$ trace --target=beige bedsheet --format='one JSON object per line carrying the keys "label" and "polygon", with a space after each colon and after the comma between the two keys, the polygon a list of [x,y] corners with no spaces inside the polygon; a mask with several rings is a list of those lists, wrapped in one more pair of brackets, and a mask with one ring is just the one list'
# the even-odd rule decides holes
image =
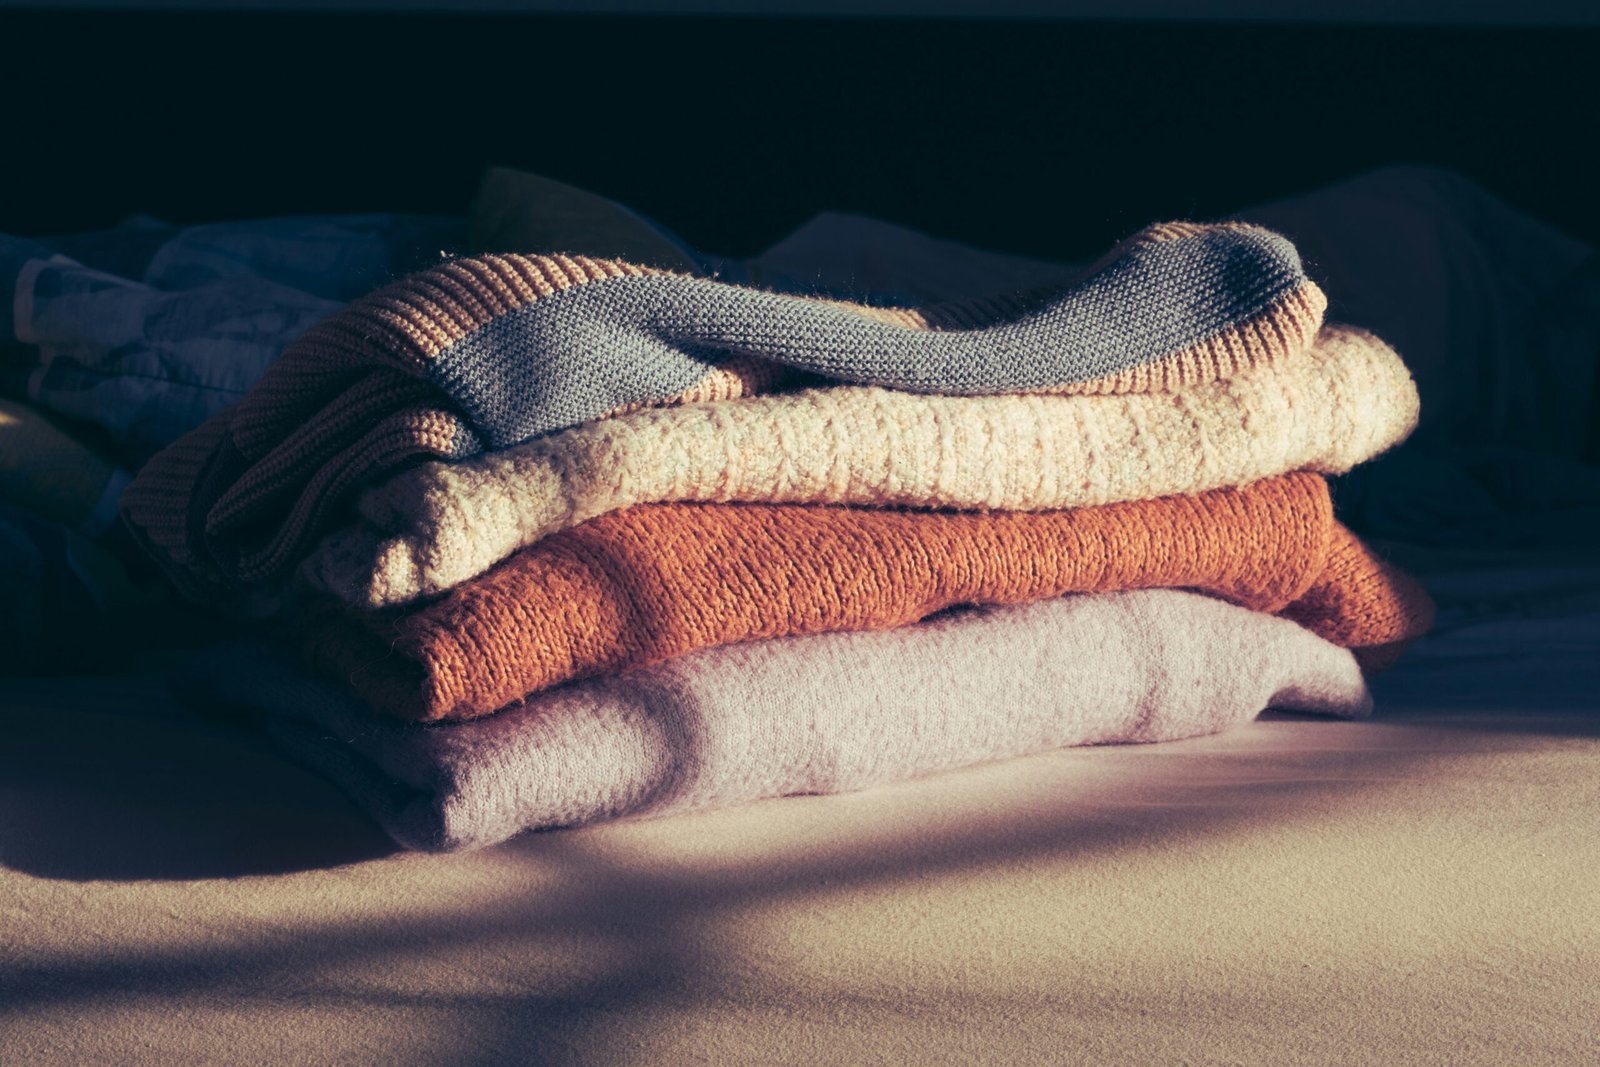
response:
{"label": "beige bedsheet", "polygon": [[1153,746],[1066,751],[837,798],[794,798],[693,817],[526,836],[491,851],[457,856],[396,855],[333,789],[229,732],[171,709],[153,680],[0,684],[0,1064],[140,1062],[421,1063],[1590,1063],[1600,1060],[1600,718],[1590,711],[1388,709],[1366,724],[1271,717],[1225,736]]}

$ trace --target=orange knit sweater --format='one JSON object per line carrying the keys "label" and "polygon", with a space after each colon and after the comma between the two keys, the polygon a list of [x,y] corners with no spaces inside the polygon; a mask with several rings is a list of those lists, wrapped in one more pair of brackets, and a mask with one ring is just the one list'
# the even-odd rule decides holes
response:
{"label": "orange knit sweater", "polygon": [[1018,603],[1074,592],[1170,587],[1199,589],[1251,608],[1286,615],[1322,636],[1381,660],[1427,628],[1433,608],[1419,586],[1373,554],[1334,520],[1326,482],[1315,474],[1297,473],[1201,494],[1043,513],[948,513],[779,505],[662,504],[631,507],[548,537],[430,605],[407,612],[357,616],[329,604],[316,608],[302,631],[306,653],[316,665],[349,681],[365,701],[382,712],[421,721],[476,718],[565,681],[651,664],[699,648],[783,635],[896,627],[957,604]]}

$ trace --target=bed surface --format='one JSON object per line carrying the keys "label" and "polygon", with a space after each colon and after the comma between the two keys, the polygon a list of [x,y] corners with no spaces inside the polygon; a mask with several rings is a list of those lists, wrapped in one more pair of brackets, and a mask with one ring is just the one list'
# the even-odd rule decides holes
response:
{"label": "bed surface", "polygon": [[189,1061],[270,1056],[281,1062],[1000,1062],[1594,1062],[1600,974],[1600,715],[1595,710],[1598,567],[1561,562],[1519,568],[1476,559],[1427,573],[1442,606],[1440,631],[1380,684],[1378,716],[1360,724],[1275,715],[1222,736],[1153,746],[1068,750],[846,796],[792,798],[696,816],[523,836],[491,851],[451,856],[398,855],[331,786],[260,749],[251,738],[172,705],[159,677],[8,681],[0,702],[0,1062]]}

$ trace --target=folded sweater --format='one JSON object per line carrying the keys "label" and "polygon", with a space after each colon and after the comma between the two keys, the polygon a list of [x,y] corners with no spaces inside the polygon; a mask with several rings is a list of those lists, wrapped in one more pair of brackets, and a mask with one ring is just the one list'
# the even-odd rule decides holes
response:
{"label": "folded sweater", "polygon": [[378,608],[441,592],[477,575],[522,546],[607,512],[640,503],[675,501],[834,503],[1031,511],[1083,506],[1201,491],[1301,469],[1338,474],[1400,442],[1415,424],[1419,399],[1403,362],[1379,340],[1357,329],[1327,328],[1310,349],[1183,392],[1110,396],[937,397],[866,387],[837,387],[629,414],[592,423],[463,462],[424,464],[361,496],[361,522],[327,537],[304,567],[312,583],[354,604]]}
{"label": "folded sweater", "polygon": [[1203,226],[1173,224],[1154,228],[1123,244],[1086,278],[1068,288],[920,309],[878,308],[772,293],[586,257],[498,255],[453,261],[380,290],[302,335],[237,405],[174,444],[147,464],[124,497],[124,516],[185,592],[202,599],[227,585],[268,581],[294,565],[352,491],[418,456],[454,459],[511,445],[604,415],[657,405],[746,395],[812,377],[938,394],[1158,392],[1227,376],[1310,344],[1326,302],[1305,275],[1292,245],[1267,231],[1238,224]]}
{"label": "folded sweater", "polygon": [[1154,590],[1057,598],[1023,606],[959,612],[896,630],[781,639],[702,651],[641,671],[558,689],[480,721],[423,726],[381,721],[337,688],[314,680],[258,645],[207,662],[200,679],[210,695],[261,710],[255,717],[280,747],[341,785],[401,846],[432,851],[487,846],[528,828],[567,826],[628,815],[663,815],[781,795],[840,793],[936,771],[1068,746],[1170,740],[1215,732],[1248,720],[1267,707],[1351,717],[1367,714],[1371,702],[1352,654],[1293,624],[1190,593]]}
{"label": "folded sweater", "polygon": [[950,513],[790,505],[662,504],[616,511],[543,540],[437,601],[407,612],[357,613],[326,601],[296,623],[310,662],[346,681],[376,710],[415,720],[466,719],[486,715],[556,684],[659,662],[693,650],[760,638],[902,626],[954,605],[1020,603],[1069,593],[1186,586],[1254,609],[1287,615],[1323,636],[1379,656],[1426,628],[1432,606],[1416,584],[1378,559],[1334,520],[1327,484],[1316,474],[1298,473],[1201,494],[1052,512]]}

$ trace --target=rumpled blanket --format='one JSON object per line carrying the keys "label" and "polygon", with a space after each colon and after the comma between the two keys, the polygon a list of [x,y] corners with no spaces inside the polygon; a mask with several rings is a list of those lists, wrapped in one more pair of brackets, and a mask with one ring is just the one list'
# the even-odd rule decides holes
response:
{"label": "rumpled blanket", "polygon": [[404,847],[426,851],[489,846],[525,829],[573,825],[622,816],[665,815],[782,795],[839,793],[965,765],[1074,745],[1164,741],[1216,732],[1243,722],[1268,707],[1349,717],[1366,715],[1371,702],[1352,654],[1291,623],[1190,593],[1161,590],[1065,597],[1024,606],[959,612],[903,629],[782,639],[699,652],[641,671],[562,688],[477,722],[424,726],[381,721],[337,688],[310,678],[261,646],[238,647],[203,664],[190,683],[207,696],[245,706],[278,747],[336,781]]}
{"label": "rumpled blanket", "polygon": [[1333,318],[1358,324],[1384,337],[1404,356],[1420,387],[1424,404],[1411,452],[1491,444],[1596,460],[1595,389],[1600,379],[1600,260],[1595,249],[1514,208],[1462,175],[1435,168],[1388,167],[1309,193],[1245,210],[1240,217],[1290,237],[1329,296]]}
{"label": "rumpled blanket", "polygon": [[934,397],[867,387],[839,387],[633,413],[591,423],[457,463],[429,463],[401,474],[360,498],[362,523],[329,536],[308,561],[304,571],[314,584],[356,605],[380,607],[436,594],[476,576],[520,547],[610,511],[641,503],[680,501],[817,503],[1038,511],[1197,492],[1302,469],[1339,474],[1402,441],[1415,423],[1419,400],[1404,364],[1385,343],[1361,331],[1329,327],[1311,348],[1183,392],[1095,396]]}
{"label": "rumpled blanket", "polygon": [[1512,207],[1461,175],[1433,168],[1390,167],[1295,198],[1247,210],[1241,217],[1291,236],[1329,296],[1332,317],[1377,331],[1405,357],[1423,397],[1418,430],[1406,446],[1340,480],[1340,513],[1369,536],[1446,546],[1540,546],[1553,549],[1593,544],[1600,533],[1600,252]]}
{"label": "rumpled blanket", "polygon": [[46,410],[100,427],[121,463],[133,467],[239,399],[293,339],[352,299],[433,262],[466,239],[464,221],[423,216],[375,214],[281,218],[181,227],[140,216],[107,231],[29,239],[0,235],[0,390],[25,397]]}
{"label": "rumpled blanket", "polygon": [[900,627],[956,605],[1023,603],[1066,593],[1192,587],[1255,610],[1282,614],[1378,663],[1426,628],[1432,608],[1421,588],[1373,554],[1334,520],[1326,481],[1316,474],[1298,473],[1206,493],[1051,512],[960,513],[793,505],[660,504],[613,512],[544,539],[434,603],[410,611],[352,612],[331,601],[312,608],[294,624],[309,662],[349,684],[374,710],[419,721],[481,717],[563,682],[644,666],[703,648],[770,637]]}
{"label": "rumpled blanket", "polygon": [[940,394],[1149,392],[1202,384],[1305,348],[1317,332],[1325,302],[1288,242],[1256,226],[1157,226],[1125,242],[1075,286],[921,309],[882,308],[772,293],[612,261],[574,256],[485,256],[454,261],[374,293],[302,336],[237,405],[152,459],[123,498],[128,522],[186,592],[203,599],[221,587],[269,581],[294,565],[353,490],[418,457],[459,459],[603,416],[686,399],[713,400],[768,390],[802,375]]}

